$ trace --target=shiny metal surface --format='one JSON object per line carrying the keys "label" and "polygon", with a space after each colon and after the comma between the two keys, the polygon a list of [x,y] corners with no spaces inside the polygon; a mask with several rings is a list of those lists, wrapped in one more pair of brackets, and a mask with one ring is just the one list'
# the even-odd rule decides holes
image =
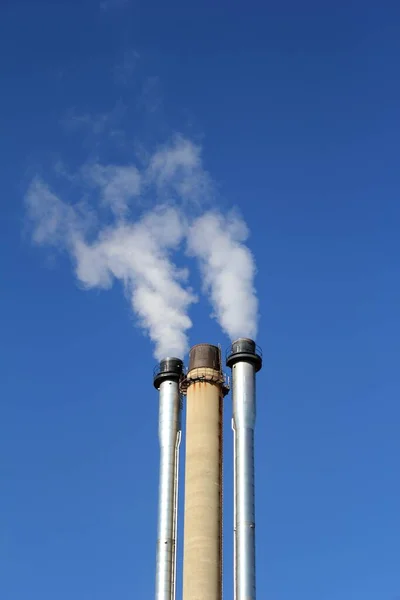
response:
{"label": "shiny metal surface", "polygon": [[156,583],[155,600],[174,600],[176,593],[176,543],[178,488],[179,449],[181,436],[180,425],[180,406],[179,383],[176,379],[162,381],[159,388],[159,434],[160,456],[159,493],[157,553],[156,570]]}
{"label": "shiny metal surface", "polygon": [[234,575],[234,600],[255,600],[256,596],[255,549],[254,453],[254,431],[256,415],[255,365],[251,362],[235,362],[232,368],[233,427],[234,433]]}

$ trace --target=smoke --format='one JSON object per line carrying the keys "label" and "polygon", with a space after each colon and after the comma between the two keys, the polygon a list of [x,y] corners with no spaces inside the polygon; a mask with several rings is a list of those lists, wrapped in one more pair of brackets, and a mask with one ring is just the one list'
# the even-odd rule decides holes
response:
{"label": "smoke", "polygon": [[145,175],[145,184],[160,201],[167,201],[179,205],[188,213],[199,211],[210,202],[213,195],[213,187],[211,179],[203,166],[201,156],[201,147],[180,135],[175,135],[169,143],[162,146],[150,157]]}
{"label": "smoke", "polygon": [[82,170],[82,175],[89,185],[100,190],[102,204],[109,207],[116,217],[125,218],[129,211],[129,203],[141,194],[142,179],[139,170],[134,166],[103,165],[96,163],[95,164],[84,166]]}
{"label": "smoke", "polygon": [[28,224],[32,231],[32,236],[33,242],[39,245],[47,244],[56,246],[63,243],[63,240],[70,238],[74,231],[79,231],[76,211],[70,206],[64,203],[51,191],[47,185],[38,178],[34,178],[29,187],[25,197]]}
{"label": "smoke", "polygon": [[232,214],[225,217],[216,212],[209,212],[196,219],[191,226],[188,233],[188,251],[199,260],[205,290],[209,295],[214,311],[214,315],[221,327],[231,339],[245,337],[256,338],[257,329],[258,304],[254,286],[255,266],[254,259],[250,251],[244,244],[248,236],[247,226],[240,218]]}
{"label": "smoke", "polygon": [[176,269],[169,256],[169,251],[177,248],[183,236],[182,223],[175,209],[160,207],[135,224],[124,224],[102,231],[98,240],[91,246],[80,240],[75,246],[74,251],[77,278],[88,288],[98,287],[107,289],[111,286],[114,278],[122,281],[134,312],[138,317],[139,323],[148,334],[155,345],[155,355],[158,360],[168,355],[183,356],[187,348],[187,338],[186,331],[193,325],[187,314],[190,304],[195,301],[194,295],[180,284],[187,279],[187,271]]}
{"label": "smoke", "polygon": [[197,299],[188,285],[188,270],[177,268],[173,261],[173,253],[177,253],[186,237],[188,252],[198,258],[206,292],[210,295],[216,318],[230,338],[243,336],[254,337],[256,333],[257,303],[253,283],[255,269],[253,257],[244,244],[247,237],[247,227],[238,217],[231,216],[225,219],[217,212],[203,212],[212,194],[212,182],[202,165],[200,148],[181,136],[175,136],[170,143],[159,148],[139,164],[107,165],[92,162],[84,165],[68,179],[85,196],[85,202],[71,203],[64,200],[43,180],[34,178],[24,198],[34,244],[54,247],[69,254],[78,282],[86,288],[109,289],[115,280],[121,282],[139,325],[154,343],[154,355],[158,359],[168,356],[183,357],[188,347],[188,331],[192,325],[189,315],[190,306]]}
{"label": "smoke", "polygon": [[[77,279],[86,288],[110,288],[115,280],[120,280],[139,323],[154,343],[156,359],[171,355],[183,357],[188,347],[187,331],[192,325],[187,311],[196,298],[187,284],[188,272],[175,266],[172,260],[172,253],[177,250],[183,239],[185,231],[185,222],[179,211],[179,205],[187,201],[197,182],[207,178],[201,166],[198,147],[188,141],[176,136],[170,144],[158,149],[141,169],[134,165],[103,165],[96,163],[85,165],[71,179],[86,190],[87,184],[97,194],[95,207],[81,203],[73,205],[63,200],[42,180],[36,178],[31,182],[25,197],[26,209],[34,243],[55,247],[70,254]],[[132,213],[147,204],[150,208],[139,218],[133,218]],[[109,207],[112,217],[105,222],[102,213],[103,207]]]}

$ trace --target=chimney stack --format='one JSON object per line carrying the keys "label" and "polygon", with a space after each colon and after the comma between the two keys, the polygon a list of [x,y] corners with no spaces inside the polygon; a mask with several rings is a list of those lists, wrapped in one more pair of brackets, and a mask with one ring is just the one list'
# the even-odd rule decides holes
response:
{"label": "chimney stack", "polygon": [[227,390],[221,364],[221,353],[218,347],[207,344],[199,344],[191,348],[189,355],[189,367],[185,383],[186,393],[186,449],[185,482],[184,543],[183,568],[183,600],[222,600],[222,454],[223,398]]}
{"label": "chimney stack", "polygon": [[179,387],[183,371],[183,362],[177,358],[164,358],[154,371],[154,386],[159,392],[159,434],[160,456],[159,488],[158,531],[156,567],[156,583],[155,600],[174,600],[176,593],[176,540],[177,518],[179,450],[181,435],[181,401]]}
{"label": "chimney stack", "polygon": [[254,488],[254,432],[256,413],[256,381],[255,374],[262,368],[262,353],[253,340],[245,338],[241,338],[232,343],[227,355],[226,365],[232,369],[232,390],[233,412],[232,426],[234,434],[234,600],[256,600],[255,548],[255,511]]}

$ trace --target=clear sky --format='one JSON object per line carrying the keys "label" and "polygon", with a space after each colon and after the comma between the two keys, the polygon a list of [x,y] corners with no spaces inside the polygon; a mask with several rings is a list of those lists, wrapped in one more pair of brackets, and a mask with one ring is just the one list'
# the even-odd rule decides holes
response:
{"label": "clear sky", "polygon": [[[121,286],[116,282],[110,291],[82,290],[64,253],[32,246],[26,226],[24,196],[35,175],[57,185],[66,202],[74,198],[74,173],[94,157],[108,164],[126,164],[179,133],[202,147],[202,164],[214,182],[216,201],[223,211],[238,207],[250,230],[249,246],[257,261],[256,283],[261,315],[257,340],[264,350],[264,367],[258,376],[258,408],[256,442],[257,582],[259,600],[396,600],[400,597],[399,364],[400,313],[399,248],[400,3],[396,2],[348,1],[214,2],[98,0],[41,1],[3,0],[0,9],[1,278],[0,315],[0,596],[2,600],[70,600],[149,599],[154,593],[158,473],[157,394],[152,387],[153,346],[136,325]],[[224,598],[232,598],[232,465],[231,406],[229,396],[225,406],[225,533]],[[204,298],[191,308],[190,342],[228,343]],[[181,572],[182,526],[180,522],[178,567]],[[193,271],[193,283],[199,292],[198,275]]]}

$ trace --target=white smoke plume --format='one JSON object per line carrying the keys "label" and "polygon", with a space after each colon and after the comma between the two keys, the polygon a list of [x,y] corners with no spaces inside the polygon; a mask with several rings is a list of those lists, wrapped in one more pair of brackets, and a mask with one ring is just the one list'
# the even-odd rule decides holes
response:
{"label": "white smoke plume", "polygon": [[209,177],[202,164],[201,153],[201,148],[177,134],[170,143],[159,148],[150,159],[146,174],[148,182],[156,187],[157,194],[162,197],[166,195],[182,202],[185,207],[195,208],[204,205],[211,193],[212,185]]}
{"label": "white smoke plume", "polygon": [[[200,148],[181,136],[176,136],[170,143],[159,148],[143,162],[125,165],[106,165],[94,162],[83,165],[75,175],[67,178],[86,195],[88,190],[95,195],[96,204],[71,204],[62,200],[45,182],[37,178],[32,181],[25,197],[26,207],[34,244],[52,246],[68,252],[73,262],[77,279],[86,288],[110,288],[116,279],[121,282],[138,322],[153,342],[156,359],[172,356],[183,357],[188,347],[188,331],[192,325],[188,314],[190,305],[197,300],[187,283],[188,271],[176,268],[171,255],[177,250],[186,236],[190,254],[198,257],[206,290],[210,297],[217,320],[230,338],[255,337],[257,325],[257,302],[253,283],[255,267],[252,255],[244,243],[247,237],[247,226],[236,216],[225,218],[217,212],[209,212],[194,218],[189,215],[201,214],[210,197],[212,185],[202,164]],[[148,207],[145,215],[135,216],[143,207]],[[106,223],[104,217],[104,207],[109,209]]]}
{"label": "white smoke plume", "polygon": [[187,273],[176,268],[169,258],[169,251],[176,248],[179,244],[183,236],[182,223],[177,212],[171,208],[160,208],[133,224],[122,224],[103,231],[96,242],[90,246],[81,240],[74,246],[74,255],[76,262],[76,276],[88,288],[96,287],[109,288],[114,278],[122,281],[129,297],[133,310],[139,318],[139,323],[148,333],[155,346],[155,355],[158,360],[166,356],[183,356],[187,348],[187,338],[186,331],[193,325],[187,314],[189,305],[196,300],[192,293],[180,284],[187,279]]}
{"label": "white smoke plume", "polygon": [[[92,164],[83,167],[73,180],[96,190],[100,205],[109,207],[114,216],[112,223],[103,224],[97,211],[87,210],[81,205],[72,205],[62,200],[45,182],[35,178],[30,185],[25,198],[28,219],[31,226],[33,240],[36,244],[53,246],[68,252],[73,261],[77,278],[86,288],[110,288],[115,278],[122,283],[138,321],[155,345],[154,355],[159,359],[170,355],[183,357],[188,347],[187,331],[192,325],[187,311],[196,298],[186,283],[188,272],[175,267],[170,254],[177,249],[184,236],[184,220],[178,210],[179,203],[186,202],[188,193],[205,174],[201,166],[198,147],[178,136],[170,145],[158,149],[141,169],[134,165],[123,166]],[[151,208],[139,219],[132,219],[131,211],[147,202]],[[160,197],[164,202],[170,188],[174,190],[173,205],[159,204]],[[156,198],[150,202],[145,192],[152,190]],[[87,241],[93,238],[93,228],[97,231],[94,241]]]}
{"label": "white smoke plume", "polygon": [[82,170],[82,175],[89,185],[100,190],[102,204],[108,206],[117,217],[123,218],[129,213],[129,205],[132,200],[140,196],[142,185],[142,179],[141,174],[135,166],[130,165],[126,166],[108,165],[103,165],[96,163],[84,166]]}
{"label": "white smoke plume", "polygon": [[63,241],[70,238],[73,231],[79,230],[76,211],[70,206],[64,203],[51,191],[47,185],[38,178],[34,178],[29,187],[25,197],[28,224],[32,231],[32,236],[33,242],[39,245],[43,245],[47,244],[56,246],[63,243]]}
{"label": "white smoke plume", "polygon": [[222,328],[232,340],[242,337],[256,338],[257,329],[258,304],[254,286],[255,266],[253,255],[244,244],[248,236],[247,226],[240,218],[232,214],[225,217],[216,212],[209,212],[196,219],[191,226],[188,233],[188,251],[199,260],[205,290],[209,295],[214,311],[214,315]]}

